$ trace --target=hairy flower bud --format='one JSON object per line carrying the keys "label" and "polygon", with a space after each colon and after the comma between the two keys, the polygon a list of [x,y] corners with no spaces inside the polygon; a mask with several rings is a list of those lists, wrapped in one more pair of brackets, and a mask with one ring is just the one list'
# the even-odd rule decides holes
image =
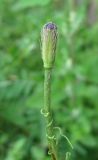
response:
{"label": "hairy flower bud", "polygon": [[51,22],[48,23],[44,25],[41,33],[42,49],[42,57],[44,65],[44,68],[52,68],[55,60],[55,54],[57,39],[57,28],[55,24]]}

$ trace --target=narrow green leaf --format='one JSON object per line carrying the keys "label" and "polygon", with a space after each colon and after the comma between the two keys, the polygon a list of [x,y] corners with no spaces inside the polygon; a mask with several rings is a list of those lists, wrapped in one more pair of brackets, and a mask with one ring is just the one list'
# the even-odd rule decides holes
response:
{"label": "narrow green leaf", "polygon": [[25,0],[21,0],[17,2],[14,7],[15,10],[19,10],[29,8],[27,7],[38,6],[36,5],[42,6],[46,5],[51,1],[49,0],[43,0],[45,1],[41,0],[27,0],[29,1]]}

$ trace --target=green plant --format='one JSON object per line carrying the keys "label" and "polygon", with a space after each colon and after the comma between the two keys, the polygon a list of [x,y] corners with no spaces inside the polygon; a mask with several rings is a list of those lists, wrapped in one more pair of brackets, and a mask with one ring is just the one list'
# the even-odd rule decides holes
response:
{"label": "green plant", "polygon": [[[51,78],[52,70],[54,63],[55,58],[55,54],[57,39],[57,28],[55,24],[51,22],[46,24],[45,24],[42,31],[41,35],[42,45],[42,59],[43,59],[45,74],[44,72],[45,77],[44,82],[44,107],[41,111],[41,112],[44,116],[46,119],[46,134],[48,141],[49,150],[49,154],[51,155],[52,160],[60,160],[58,153],[59,152],[57,148],[58,148],[57,143],[58,145],[57,139],[55,135],[54,129],[58,129],[60,132],[61,136],[65,137],[71,146],[73,148],[70,142],[66,136],[62,134],[61,129],[58,127],[54,127],[53,120],[52,112],[51,107]],[[67,153],[66,156],[66,160],[70,159],[69,158],[69,153]]]}
{"label": "green plant", "polygon": [[[47,149],[47,143],[45,134],[43,117],[39,111],[42,105],[43,91],[43,71],[42,64],[39,52],[40,49],[39,36],[41,26],[47,21],[55,21],[59,29],[59,35],[56,59],[53,74],[51,93],[52,98],[54,123],[61,127],[64,134],[68,136],[75,147],[71,156],[71,160],[93,160],[91,159],[98,160],[98,107],[98,68],[97,70],[98,62],[98,39],[97,35],[98,29],[98,23],[93,23],[89,26],[87,21],[92,19],[90,15],[86,14],[88,8],[85,4],[87,0],[77,0],[79,6],[75,5],[75,10],[72,6],[72,9],[68,7],[67,2],[71,0],[43,0],[22,0],[18,1],[12,0],[0,0],[0,53],[0,160],[4,160],[12,157],[13,160],[17,160],[17,157],[12,155],[16,150],[19,160],[26,160],[30,159],[37,160],[50,160],[46,153]],[[59,134],[56,128],[56,137],[59,141],[58,146],[59,146],[58,151],[63,152],[60,157],[65,157],[65,153],[70,150],[69,146],[64,139]],[[69,38],[69,28],[71,32],[74,36],[71,39],[74,43],[67,41]],[[71,59],[73,51],[74,46],[74,52],[73,56],[75,64],[73,68]],[[70,28],[68,21],[69,17],[67,9],[70,13],[71,23]],[[24,144],[25,139],[29,143],[28,146]],[[73,96],[71,88],[74,88],[74,98]],[[75,96],[77,101],[73,102]],[[67,45],[73,46],[71,48]],[[16,146],[20,143],[19,147]],[[72,49],[72,52],[68,51]],[[40,135],[39,132],[39,127],[40,129]],[[89,1],[96,2],[92,0]]]}
{"label": "green plant", "polygon": [[53,121],[51,109],[51,74],[53,66],[53,65],[55,58],[55,53],[57,37],[57,30],[56,25],[53,24],[53,23],[50,23],[46,24],[43,28],[41,38],[42,36],[42,57],[44,65],[45,72],[44,89],[44,109],[43,107],[42,112],[46,119],[46,128],[47,134],[46,134],[47,136],[49,148],[49,153],[51,154],[52,160],[57,160],[56,141],[54,134]]}

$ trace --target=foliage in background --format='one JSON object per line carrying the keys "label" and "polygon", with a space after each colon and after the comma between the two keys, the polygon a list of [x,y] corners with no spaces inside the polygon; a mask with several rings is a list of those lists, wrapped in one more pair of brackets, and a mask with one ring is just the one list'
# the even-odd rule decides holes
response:
{"label": "foliage in background", "polygon": [[[0,3],[0,123],[0,160],[25,160],[29,159],[38,160],[46,160],[50,158],[47,155],[47,144],[45,136],[43,119],[40,113],[40,110],[43,105],[43,70],[40,52],[40,30],[46,21],[52,21],[57,24],[59,32],[59,39],[56,60],[56,65],[53,72],[52,96],[53,98],[52,104],[54,117],[56,124],[62,128],[64,133],[69,137],[74,147],[72,155],[72,159],[87,160],[98,160],[98,123],[97,125],[98,117],[98,71],[97,67],[98,61],[98,40],[97,36],[98,32],[98,23],[94,23],[91,27],[88,23],[87,11],[86,4],[81,5],[76,8],[66,3],[69,1],[59,0],[50,1],[52,0],[17,0],[19,1],[11,0],[1,0]],[[61,143],[60,147],[64,154],[69,147],[64,139],[61,139]],[[71,12],[71,15],[67,14]]]}

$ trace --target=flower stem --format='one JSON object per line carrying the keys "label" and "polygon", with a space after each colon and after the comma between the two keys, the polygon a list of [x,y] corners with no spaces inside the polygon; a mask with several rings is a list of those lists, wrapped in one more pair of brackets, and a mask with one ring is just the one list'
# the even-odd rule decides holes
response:
{"label": "flower stem", "polygon": [[51,107],[51,79],[52,69],[45,69],[44,78],[44,106],[43,113],[46,119],[46,134],[48,142],[49,149],[49,153],[51,156],[52,160],[57,160],[56,145],[56,141],[54,133],[53,124],[52,112]]}

